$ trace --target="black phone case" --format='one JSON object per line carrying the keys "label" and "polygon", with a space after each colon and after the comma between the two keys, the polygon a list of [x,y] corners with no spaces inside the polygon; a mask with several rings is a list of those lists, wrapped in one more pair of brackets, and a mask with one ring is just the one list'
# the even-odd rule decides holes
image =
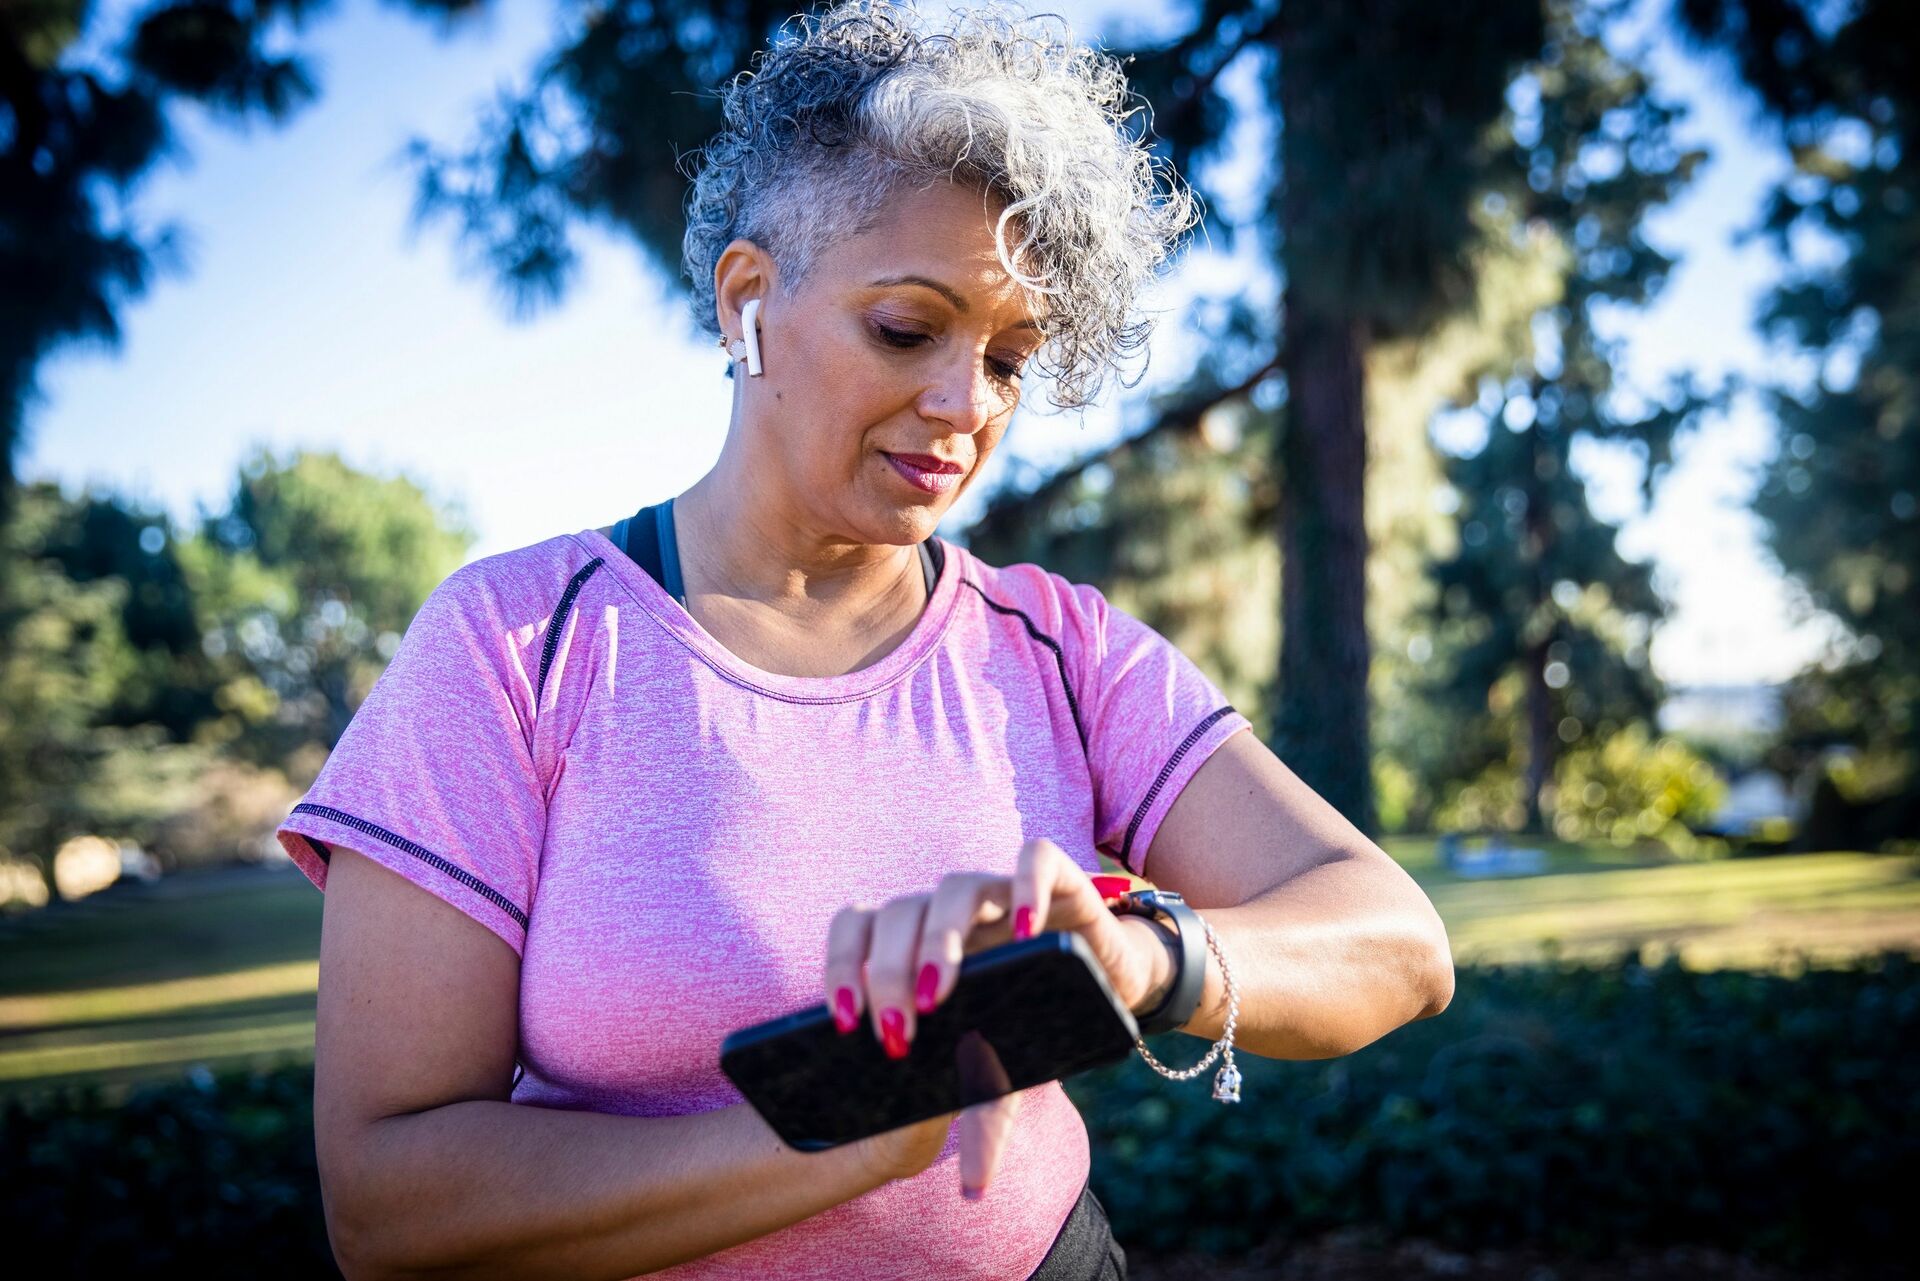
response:
{"label": "black phone case", "polygon": [[1136,1020],[1113,992],[1101,967],[1077,933],[1051,931],[965,956],[953,992],[932,1013],[919,1015],[908,1057],[887,1059],[864,1011],[860,1028],[839,1034],[824,1003],[730,1033],[721,1047],[720,1066],[738,1090],[788,1145],[803,1152],[823,1150],[1117,1060],[1129,1052],[1138,1034]]}

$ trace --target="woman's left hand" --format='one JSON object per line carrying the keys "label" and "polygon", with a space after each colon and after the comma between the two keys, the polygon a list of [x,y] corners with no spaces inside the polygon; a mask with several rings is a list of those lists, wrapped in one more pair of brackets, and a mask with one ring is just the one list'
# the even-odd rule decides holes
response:
{"label": "woman's left hand", "polygon": [[[952,992],[963,955],[1049,929],[1078,932],[1102,967],[1117,997],[1135,1012],[1142,1010],[1171,965],[1158,929],[1140,917],[1114,915],[1088,873],[1051,840],[1031,839],[1022,849],[1012,876],[952,872],[930,893],[902,896],[873,909],[850,905],[837,912],[830,928],[825,978],[829,1008],[843,1034],[857,1026],[864,1008],[873,1032],[891,1057],[906,1057],[918,1014],[931,1011]],[[961,1182],[967,1196],[982,1195],[998,1166],[1022,1094],[1017,1092],[965,1108],[961,1114]]]}

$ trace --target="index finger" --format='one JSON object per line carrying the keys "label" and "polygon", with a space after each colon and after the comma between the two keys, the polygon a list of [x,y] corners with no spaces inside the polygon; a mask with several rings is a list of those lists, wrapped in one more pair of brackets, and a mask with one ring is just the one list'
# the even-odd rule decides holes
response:
{"label": "index finger", "polygon": [[938,885],[929,903],[922,928],[919,963],[916,969],[916,1007],[925,1014],[946,998],[955,982],[968,937],[982,917],[995,922],[1006,916],[1010,890],[1007,877],[986,873],[949,873]]}
{"label": "index finger", "polygon": [[1045,929],[1072,929],[1105,913],[1105,906],[1088,873],[1076,863],[1054,842],[1045,838],[1033,838],[1022,847],[1012,879],[1011,900],[1015,939],[1028,938]]}

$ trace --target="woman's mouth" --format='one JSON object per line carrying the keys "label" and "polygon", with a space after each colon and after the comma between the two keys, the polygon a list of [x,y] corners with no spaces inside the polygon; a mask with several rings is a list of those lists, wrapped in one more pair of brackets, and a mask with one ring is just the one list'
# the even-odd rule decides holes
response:
{"label": "woman's mouth", "polygon": [[882,451],[884,456],[896,471],[908,482],[923,492],[931,494],[944,494],[954,489],[964,477],[963,471],[941,472],[924,469],[898,456]]}

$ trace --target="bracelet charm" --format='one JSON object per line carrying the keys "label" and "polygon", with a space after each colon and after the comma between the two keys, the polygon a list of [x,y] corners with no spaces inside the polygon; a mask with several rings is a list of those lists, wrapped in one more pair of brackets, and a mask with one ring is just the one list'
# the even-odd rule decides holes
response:
{"label": "bracelet charm", "polygon": [[1239,1102],[1241,1077],[1236,1067],[1230,1063],[1222,1065],[1214,1080],[1213,1096],[1216,1100],[1224,1102]]}

